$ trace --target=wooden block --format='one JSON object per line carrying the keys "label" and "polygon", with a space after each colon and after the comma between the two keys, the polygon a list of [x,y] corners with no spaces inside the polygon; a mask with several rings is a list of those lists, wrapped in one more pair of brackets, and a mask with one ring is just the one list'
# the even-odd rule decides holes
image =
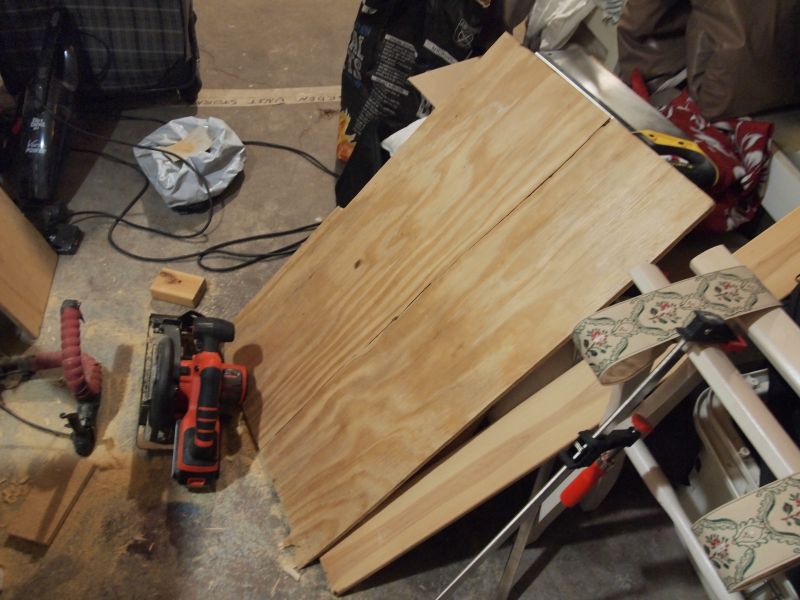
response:
{"label": "wooden block", "polygon": [[169,302],[193,308],[198,305],[206,288],[206,281],[203,277],[167,268],[163,268],[150,286],[151,296],[155,299]]}
{"label": "wooden block", "polygon": [[[321,560],[331,588],[335,593],[343,593],[448,525],[535,468],[572,441],[579,430],[595,427],[608,401],[610,390],[601,386],[585,364],[581,363],[526,400],[427,473],[325,554]],[[783,219],[734,254],[753,271],[776,297],[784,297],[794,285],[795,274],[800,271],[800,209]],[[692,381],[692,364],[684,359],[669,375],[638,411],[655,424],[664,417],[664,400],[687,381]]]}
{"label": "wooden block", "polygon": [[0,308],[19,328],[32,337],[38,337],[50,293],[51,286],[57,262],[57,256],[43,237],[21,212],[5,192],[0,189]]}
{"label": "wooden block", "polygon": [[45,467],[32,483],[33,488],[25,498],[22,505],[14,516],[8,531],[10,535],[44,545],[50,545],[88,482],[95,469],[95,464],[70,453],[62,455],[56,460]]}

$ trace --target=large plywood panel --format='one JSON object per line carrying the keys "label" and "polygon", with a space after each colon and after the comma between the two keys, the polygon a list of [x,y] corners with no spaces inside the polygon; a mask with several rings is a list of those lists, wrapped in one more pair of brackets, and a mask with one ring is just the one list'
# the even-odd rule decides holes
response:
{"label": "large plywood panel", "polygon": [[445,111],[435,111],[324,233],[312,237],[313,245],[298,259],[285,266],[267,291],[254,298],[236,318],[237,340],[230,345],[236,360],[252,368],[253,384],[246,406],[248,421],[262,447],[346,364],[372,342],[432,281],[506,216],[574,154],[590,135],[605,123],[608,118],[543,63],[509,37],[503,37],[473,68],[477,85],[452,100]]}
{"label": "large plywood panel", "polygon": [[567,339],[574,324],[610,301],[629,283],[628,270],[638,264],[657,259],[710,209],[712,200],[613,121],[600,129],[550,178],[440,276],[356,359],[347,364],[267,446],[267,462],[293,529],[288,542],[295,546],[298,564],[304,564],[332,545],[497,399]]}

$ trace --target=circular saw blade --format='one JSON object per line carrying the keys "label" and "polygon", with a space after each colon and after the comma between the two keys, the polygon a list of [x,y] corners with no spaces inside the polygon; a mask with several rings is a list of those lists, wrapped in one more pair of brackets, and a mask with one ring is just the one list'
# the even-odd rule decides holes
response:
{"label": "circular saw blade", "polygon": [[150,375],[150,388],[148,392],[149,410],[149,422],[152,429],[157,432],[159,437],[171,439],[175,420],[179,373],[179,349],[175,347],[175,342],[167,335],[163,335],[158,340],[155,346]]}

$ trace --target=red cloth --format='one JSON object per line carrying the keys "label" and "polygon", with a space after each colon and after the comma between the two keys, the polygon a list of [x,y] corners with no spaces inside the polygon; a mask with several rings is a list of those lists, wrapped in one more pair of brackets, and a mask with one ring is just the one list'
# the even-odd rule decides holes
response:
{"label": "red cloth", "polygon": [[700,113],[697,103],[685,91],[660,110],[666,117],[694,140],[716,165],[719,171],[719,179],[715,186],[708,192],[715,201],[715,208],[704,222],[705,229],[714,232],[730,231],[754,218],[763,197],[770,157],[769,146],[773,131],[773,123],[758,121],[743,118],[723,121],[709,122]]}

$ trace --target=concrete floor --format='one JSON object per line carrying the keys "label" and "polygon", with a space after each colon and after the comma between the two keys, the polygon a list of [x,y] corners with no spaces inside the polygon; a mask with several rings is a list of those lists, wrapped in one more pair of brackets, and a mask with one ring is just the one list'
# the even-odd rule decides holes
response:
{"label": "concrete floor", "polygon": [[[105,365],[105,381],[98,447],[91,459],[100,466],[52,546],[47,551],[12,540],[0,528],[0,563],[4,570],[4,596],[12,598],[200,598],[208,594],[222,598],[331,598],[321,568],[315,564],[296,578],[278,544],[288,532],[279,502],[243,423],[228,430],[220,484],[214,494],[191,494],[170,482],[168,457],[149,457],[135,450],[135,430],[147,317],[150,312],[177,312],[177,306],[151,301],[147,287],[160,267],[128,259],[111,250],[106,240],[107,221],[84,222],[86,237],[78,255],[60,260],[42,334],[35,348],[51,348],[57,343],[59,306],[64,298],[81,299],[85,317],[84,348]],[[627,471],[603,507],[591,514],[570,513],[562,517],[524,557],[522,580],[514,592],[515,597],[557,599],[705,598],[670,525],[634,474]],[[358,2],[353,0],[322,3],[309,0],[205,0],[196,4],[205,88],[276,88],[336,85]],[[296,226],[324,217],[334,206],[332,181],[296,157],[267,149],[249,148],[245,176],[214,220],[207,240],[214,242],[264,231]],[[366,582],[350,596],[359,599],[430,598],[447,583],[527,497],[526,482],[511,489]],[[337,105],[302,104],[253,108],[198,109],[198,116],[217,116],[229,123],[242,139],[259,139],[298,146],[333,166]],[[121,210],[141,184],[138,175],[122,167],[74,153],[68,160],[63,189],[73,209]],[[0,476],[38,475],[44,460],[66,447],[63,442],[21,427],[1,415]],[[199,309],[210,315],[232,319],[281,264],[263,263],[234,274],[206,274],[210,287]],[[54,424],[69,400],[51,381],[32,382],[6,400]],[[131,215],[146,223],[185,232],[202,222],[202,215],[179,216],[169,211],[151,189]],[[506,549],[493,555],[457,594],[458,598],[490,599],[508,553]],[[136,252],[163,255],[185,252],[191,246],[120,229],[117,240]],[[138,141],[155,126],[149,123],[111,120],[95,114],[90,127],[125,140]],[[196,112],[186,107],[162,107],[128,112],[167,119]],[[24,499],[13,505],[0,505],[0,522],[7,525]],[[128,149],[108,145],[105,150],[129,159]],[[200,273],[194,262],[182,262],[170,266]],[[97,148],[91,141],[74,140],[74,144]]]}

